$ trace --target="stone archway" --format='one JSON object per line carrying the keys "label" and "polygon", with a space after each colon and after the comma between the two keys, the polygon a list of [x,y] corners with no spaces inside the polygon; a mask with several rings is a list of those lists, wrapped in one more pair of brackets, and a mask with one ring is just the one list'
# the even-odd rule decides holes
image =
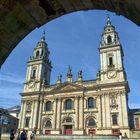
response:
{"label": "stone archway", "polygon": [[59,0],[32,0],[28,1],[26,0],[22,1],[9,0],[5,1],[1,1],[0,4],[0,15],[1,19],[0,24],[0,34],[1,32],[0,41],[0,66],[2,65],[8,56],[20,41],[33,30],[37,27],[39,27],[48,22],[56,18],[69,13],[82,10],[95,10],[93,9],[102,10],[107,10],[113,12],[114,12],[119,15],[122,15],[135,23],[139,26],[140,24],[140,1],[138,0],[133,0],[135,1],[129,0],[107,0],[109,1],[101,0],[63,0],[65,1]]}
{"label": "stone archway", "polygon": [[72,117],[68,116],[67,116],[63,118],[62,125],[62,134],[67,135],[72,135],[73,134],[74,122]]}
{"label": "stone archway", "polygon": [[97,120],[95,116],[93,115],[87,115],[86,119],[85,120],[85,130],[87,135],[96,135],[97,124]]}
{"label": "stone archway", "polygon": [[51,134],[52,128],[52,118],[48,117],[44,117],[46,118],[43,118],[42,125],[42,134],[49,135]]}

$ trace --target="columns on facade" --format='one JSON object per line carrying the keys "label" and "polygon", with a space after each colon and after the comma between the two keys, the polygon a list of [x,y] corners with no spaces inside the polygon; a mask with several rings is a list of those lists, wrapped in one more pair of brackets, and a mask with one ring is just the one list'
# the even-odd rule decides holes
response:
{"label": "columns on facade", "polygon": [[22,117],[21,122],[21,127],[23,130],[25,122],[26,109],[26,100],[25,102],[24,100],[23,105]]}
{"label": "columns on facade", "polygon": [[57,100],[55,99],[53,103],[53,129],[56,129],[56,121],[57,117],[56,119],[57,115],[57,111],[56,113],[57,109],[56,110],[57,106]]}
{"label": "columns on facade", "polygon": [[103,93],[102,96],[102,117],[103,123],[103,127],[106,127],[106,120],[107,122],[106,117],[106,109],[105,105],[106,107],[105,100],[105,93]]}
{"label": "columns on facade", "polygon": [[123,123],[123,117],[122,114],[123,116],[122,111],[122,106],[123,108],[122,103],[122,98],[120,93],[119,92],[118,99],[118,110],[119,112],[118,117],[119,125],[121,128],[124,124]]}
{"label": "columns on facade", "polygon": [[57,118],[56,127],[59,131],[61,128],[61,98],[58,98],[57,101]]}
{"label": "columns on facade", "polygon": [[79,96],[75,97],[75,129],[78,130],[79,128],[79,97],[77,97]]}
{"label": "columns on facade", "polygon": [[98,124],[98,128],[101,128],[102,126],[102,108],[101,104],[102,106],[101,99],[101,95],[99,95],[97,99],[98,111],[98,113],[99,111],[97,120]]}
{"label": "columns on facade", "polygon": [[22,124],[23,113],[24,105],[24,101],[21,102],[21,107],[20,116],[18,128],[20,129]]}
{"label": "columns on facade", "polygon": [[33,126],[33,125],[34,119],[33,121],[34,117],[34,111],[35,105],[35,101],[33,99],[32,104],[31,115],[30,124],[30,128],[34,129]]}
{"label": "columns on facade", "polygon": [[43,101],[42,97],[41,97],[39,105],[39,109],[38,120],[38,127],[39,133],[41,130],[41,123],[42,117],[43,105]]}
{"label": "columns on facade", "polygon": [[123,124],[120,126],[127,127],[128,127],[128,108],[127,103],[126,99],[127,101],[126,97],[126,93],[120,92],[119,96],[120,98],[120,106],[121,104],[120,110],[121,112],[119,118],[120,118],[122,122],[119,122]]}
{"label": "columns on facade", "polygon": [[84,106],[83,96],[81,96],[79,102],[79,129],[82,130],[84,129],[84,115],[83,113],[84,109],[83,111],[84,107],[83,104]]}
{"label": "columns on facade", "polygon": [[126,93],[122,93],[122,97],[123,101],[122,103],[124,111],[123,109],[124,113],[123,114],[124,123],[124,126],[126,127],[130,126],[128,124],[128,103],[127,105],[128,101],[125,100],[127,100],[127,96],[126,98],[127,94]]}
{"label": "columns on facade", "polygon": [[33,124],[33,128],[35,128],[36,130],[37,126],[37,123],[38,119],[37,121],[38,115],[38,100],[35,100],[34,115],[34,117],[33,121],[34,119]]}
{"label": "columns on facade", "polygon": [[109,111],[110,113],[110,97],[108,92],[105,96],[105,103],[106,107],[105,105],[106,109],[106,127],[109,127],[107,128],[111,127],[111,119]]}

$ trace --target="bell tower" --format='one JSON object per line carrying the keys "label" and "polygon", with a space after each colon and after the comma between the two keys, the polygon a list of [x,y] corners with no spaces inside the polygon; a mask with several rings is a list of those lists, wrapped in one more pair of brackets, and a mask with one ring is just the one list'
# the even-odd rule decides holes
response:
{"label": "bell tower", "polygon": [[121,44],[119,38],[118,34],[115,30],[115,28],[112,24],[110,20],[110,18],[108,15],[106,26],[104,28],[104,32],[103,32],[101,41],[99,50],[100,54],[100,82],[102,83],[119,82],[124,81],[126,80],[126,76],[123,63],[123,56],[124,56]]}
{"label": "bell tower", "polygon": [[50,53],[48,49],[48,46],[45,40],[45,33],[44,31],[43,35],[40,40],[37,44],[38,45],[34,48],[33,55],[33,56],[29,58],[31,59],[29,59],[27,69],[26,78],[24,86],[24,92],[39,91],[41,87],[42,83],[42,82],[47,85],[51,84],[50,83],[51,67],[52,69],[51,62],[49,59],[49,55]]}

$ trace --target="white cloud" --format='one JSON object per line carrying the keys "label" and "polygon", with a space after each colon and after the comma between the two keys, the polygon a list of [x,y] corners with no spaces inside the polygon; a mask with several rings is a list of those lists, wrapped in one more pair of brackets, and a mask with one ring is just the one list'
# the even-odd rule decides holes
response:
{"label": "white cloud", "polygon": [[0,76],[0,82],[3,81],[9,82],[17,84],[23,84],[24,79],[12,73],[1,73]]}
{"label": "white cloud", "polygon": [[8,87],[8,85],[5,89],[5,87],[1,87],[0,90],[0,107],[6,108],[16,105],[20,104],[21,98],[19,94],[21,91],[22,93],[22,88],[20,87]]}
{"label": "white cloud", "polygon": [[130,109],[140,108],[140,103],[130,103],[129,105]]}

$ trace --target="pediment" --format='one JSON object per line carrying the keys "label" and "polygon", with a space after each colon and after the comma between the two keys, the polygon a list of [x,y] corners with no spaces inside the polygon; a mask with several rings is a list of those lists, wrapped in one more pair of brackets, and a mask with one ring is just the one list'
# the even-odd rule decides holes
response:
{"label": "pediment", "polygon": [[81,85],[78,85],[74,83],[70,83],[66,82],[62,84],[52,90],[51,92],[59,93],[63,92],[67,92],[80,91],[84,89],[85,88]]}

